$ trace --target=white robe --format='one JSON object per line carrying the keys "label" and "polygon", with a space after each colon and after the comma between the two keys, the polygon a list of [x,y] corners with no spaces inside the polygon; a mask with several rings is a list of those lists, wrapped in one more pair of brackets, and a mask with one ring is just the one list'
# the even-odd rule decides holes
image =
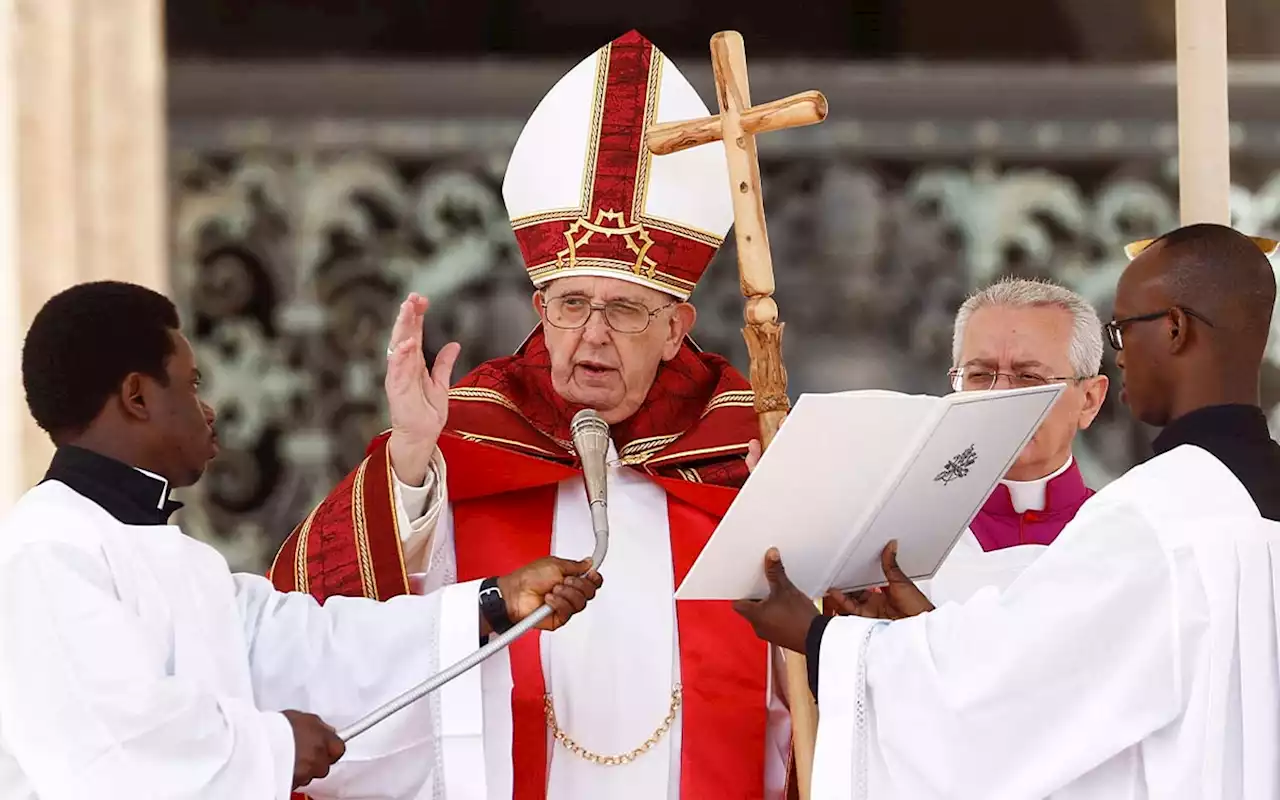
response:
{"label": "white robe", "polygon": [[[0,526],[0,796],[8,800],[146,799],[283,800],[289,796],[294,764],[293,733],[281,710],[307,710],[339,729],[437,671],[441,613],[466,614],[477,627],[476,587],[467,585],[428,597],[403,597],[384,603],[338,597],[321,606],[310,595],[277,593],[264,577],[232,574],[221,554],[170,526],[127,526],[60,482],[46,482],[25,493]],[[435,730],[395,718],[355,739],[328,777],[306,788],[314,798],[396,797],[429,796],[440,779],[440,753],[434,749]],[[413,745],[410,759],[396,749]]]}
{"label": "white robe", "polygon": [[1041,557],[1003,593],[991,590],[911,619],[891,623],[844,616],[830,622],[820,648],[819,724],[813,798],[981,798],[985,800],[1134,800],[1280,798],[1280,658],[1277,649],[1280,524],[1263,519],[1245,489],[1222,463],[1198,447],[1181,446],[1134,469],[1093,496]]}
{"label": "white robe", "polygon": [[[663,490],[637,470],[619,466],[611,443],[607,486],[610,540],[603,572],[607,584],[587,608],[553,637],[541,637],[542,669],[561,729],[585,748],[604,755],[627,753],[651,737],[670,711],[673,687],[681,679],[667,502]],[[441,690],[441,727],[447,799],[510,800],[513,791],[510,659],[505,651]],[[649,800],[680,797],[681,712],[672,726],[651,750],[627,765],[599,766],[577,756],[549,739],[548,800],[595,798]],[[425,488],[412,488],[395,481],[407,567],[414,572],[413,585],[427,591],[456,581],[451,515],[444,492],[445,466],[438,451]],[[559,485],[552,536],[552,555],[573,559],[585,558],[593,551],[594,539],[582,479],[576,476]],[[786,709],[780,657],[771,664],[768,688],[760,703],[769,707],[764,797],[780,798],[784,789],[790,748],[790,718]],[[462,635],[441,641],[446,664],[475,646]]]}

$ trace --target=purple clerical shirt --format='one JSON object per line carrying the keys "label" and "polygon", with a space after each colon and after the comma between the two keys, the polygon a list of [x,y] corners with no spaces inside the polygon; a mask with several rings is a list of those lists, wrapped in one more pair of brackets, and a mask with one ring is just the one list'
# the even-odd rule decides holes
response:
{"label": "purple clerical shirt", "polygon": [[1085,485],[1077,464],[1073,461],[1067,469],[1047,482],[1045,489],[1045,501],[1043,510],[1030,510],[1020,513],[1014,507],[1009,488],[1002,483],[997,486],[971,524],[970,529],[985,552],[1026,544],[1049,545],[1075,515],[1081,506],[1094,492]]}

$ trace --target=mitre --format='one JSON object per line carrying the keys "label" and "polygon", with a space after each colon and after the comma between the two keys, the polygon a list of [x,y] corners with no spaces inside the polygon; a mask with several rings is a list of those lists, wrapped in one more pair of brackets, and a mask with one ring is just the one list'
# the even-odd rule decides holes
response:
{"label": "mitre", "polygon": [[708,116],[711,112],[676,66],[638,32],[631,31],[597,50],[564,75],[539,103],[516,141],[504,178],[502,194],[529,276],[536,287],[566,276],[618,277],[687,300],[734,222],[723,143],[714,142],[655,159],[645,145],[645,134],[652,125]]}

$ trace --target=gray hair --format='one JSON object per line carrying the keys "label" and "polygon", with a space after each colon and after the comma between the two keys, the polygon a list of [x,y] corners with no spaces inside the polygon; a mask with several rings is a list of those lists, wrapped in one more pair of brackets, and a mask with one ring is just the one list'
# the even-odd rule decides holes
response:
{"label": "gray hair", "polygon": [[953,340],[953,364],[958,367],[966,325],[973,313],[981,308],[993,306],[1011,308],[1058,307],[1070,313],[1073,320],[1073,330],[1068,352],[1069,361],[1076,377],[1091,377],[1100,374],[1103,354],[1102,326],[1096,310],[1082,297],[1069,289],[1048,281],[1020,279],[1005,279],[971,295],[960,307],[955,318]]}

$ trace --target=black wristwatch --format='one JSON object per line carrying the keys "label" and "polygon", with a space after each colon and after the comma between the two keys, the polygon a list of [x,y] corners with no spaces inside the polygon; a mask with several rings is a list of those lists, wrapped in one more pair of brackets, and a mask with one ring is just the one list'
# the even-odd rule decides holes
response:
{"label": "black wristwatch", "polygon": [[498,580],[495,576],[484,580],[481,584],[479,594],[479,603],[480,611],[495,633],[500,634],[504,633],[514,625],[507,613],[507,607],[498,585]]}

